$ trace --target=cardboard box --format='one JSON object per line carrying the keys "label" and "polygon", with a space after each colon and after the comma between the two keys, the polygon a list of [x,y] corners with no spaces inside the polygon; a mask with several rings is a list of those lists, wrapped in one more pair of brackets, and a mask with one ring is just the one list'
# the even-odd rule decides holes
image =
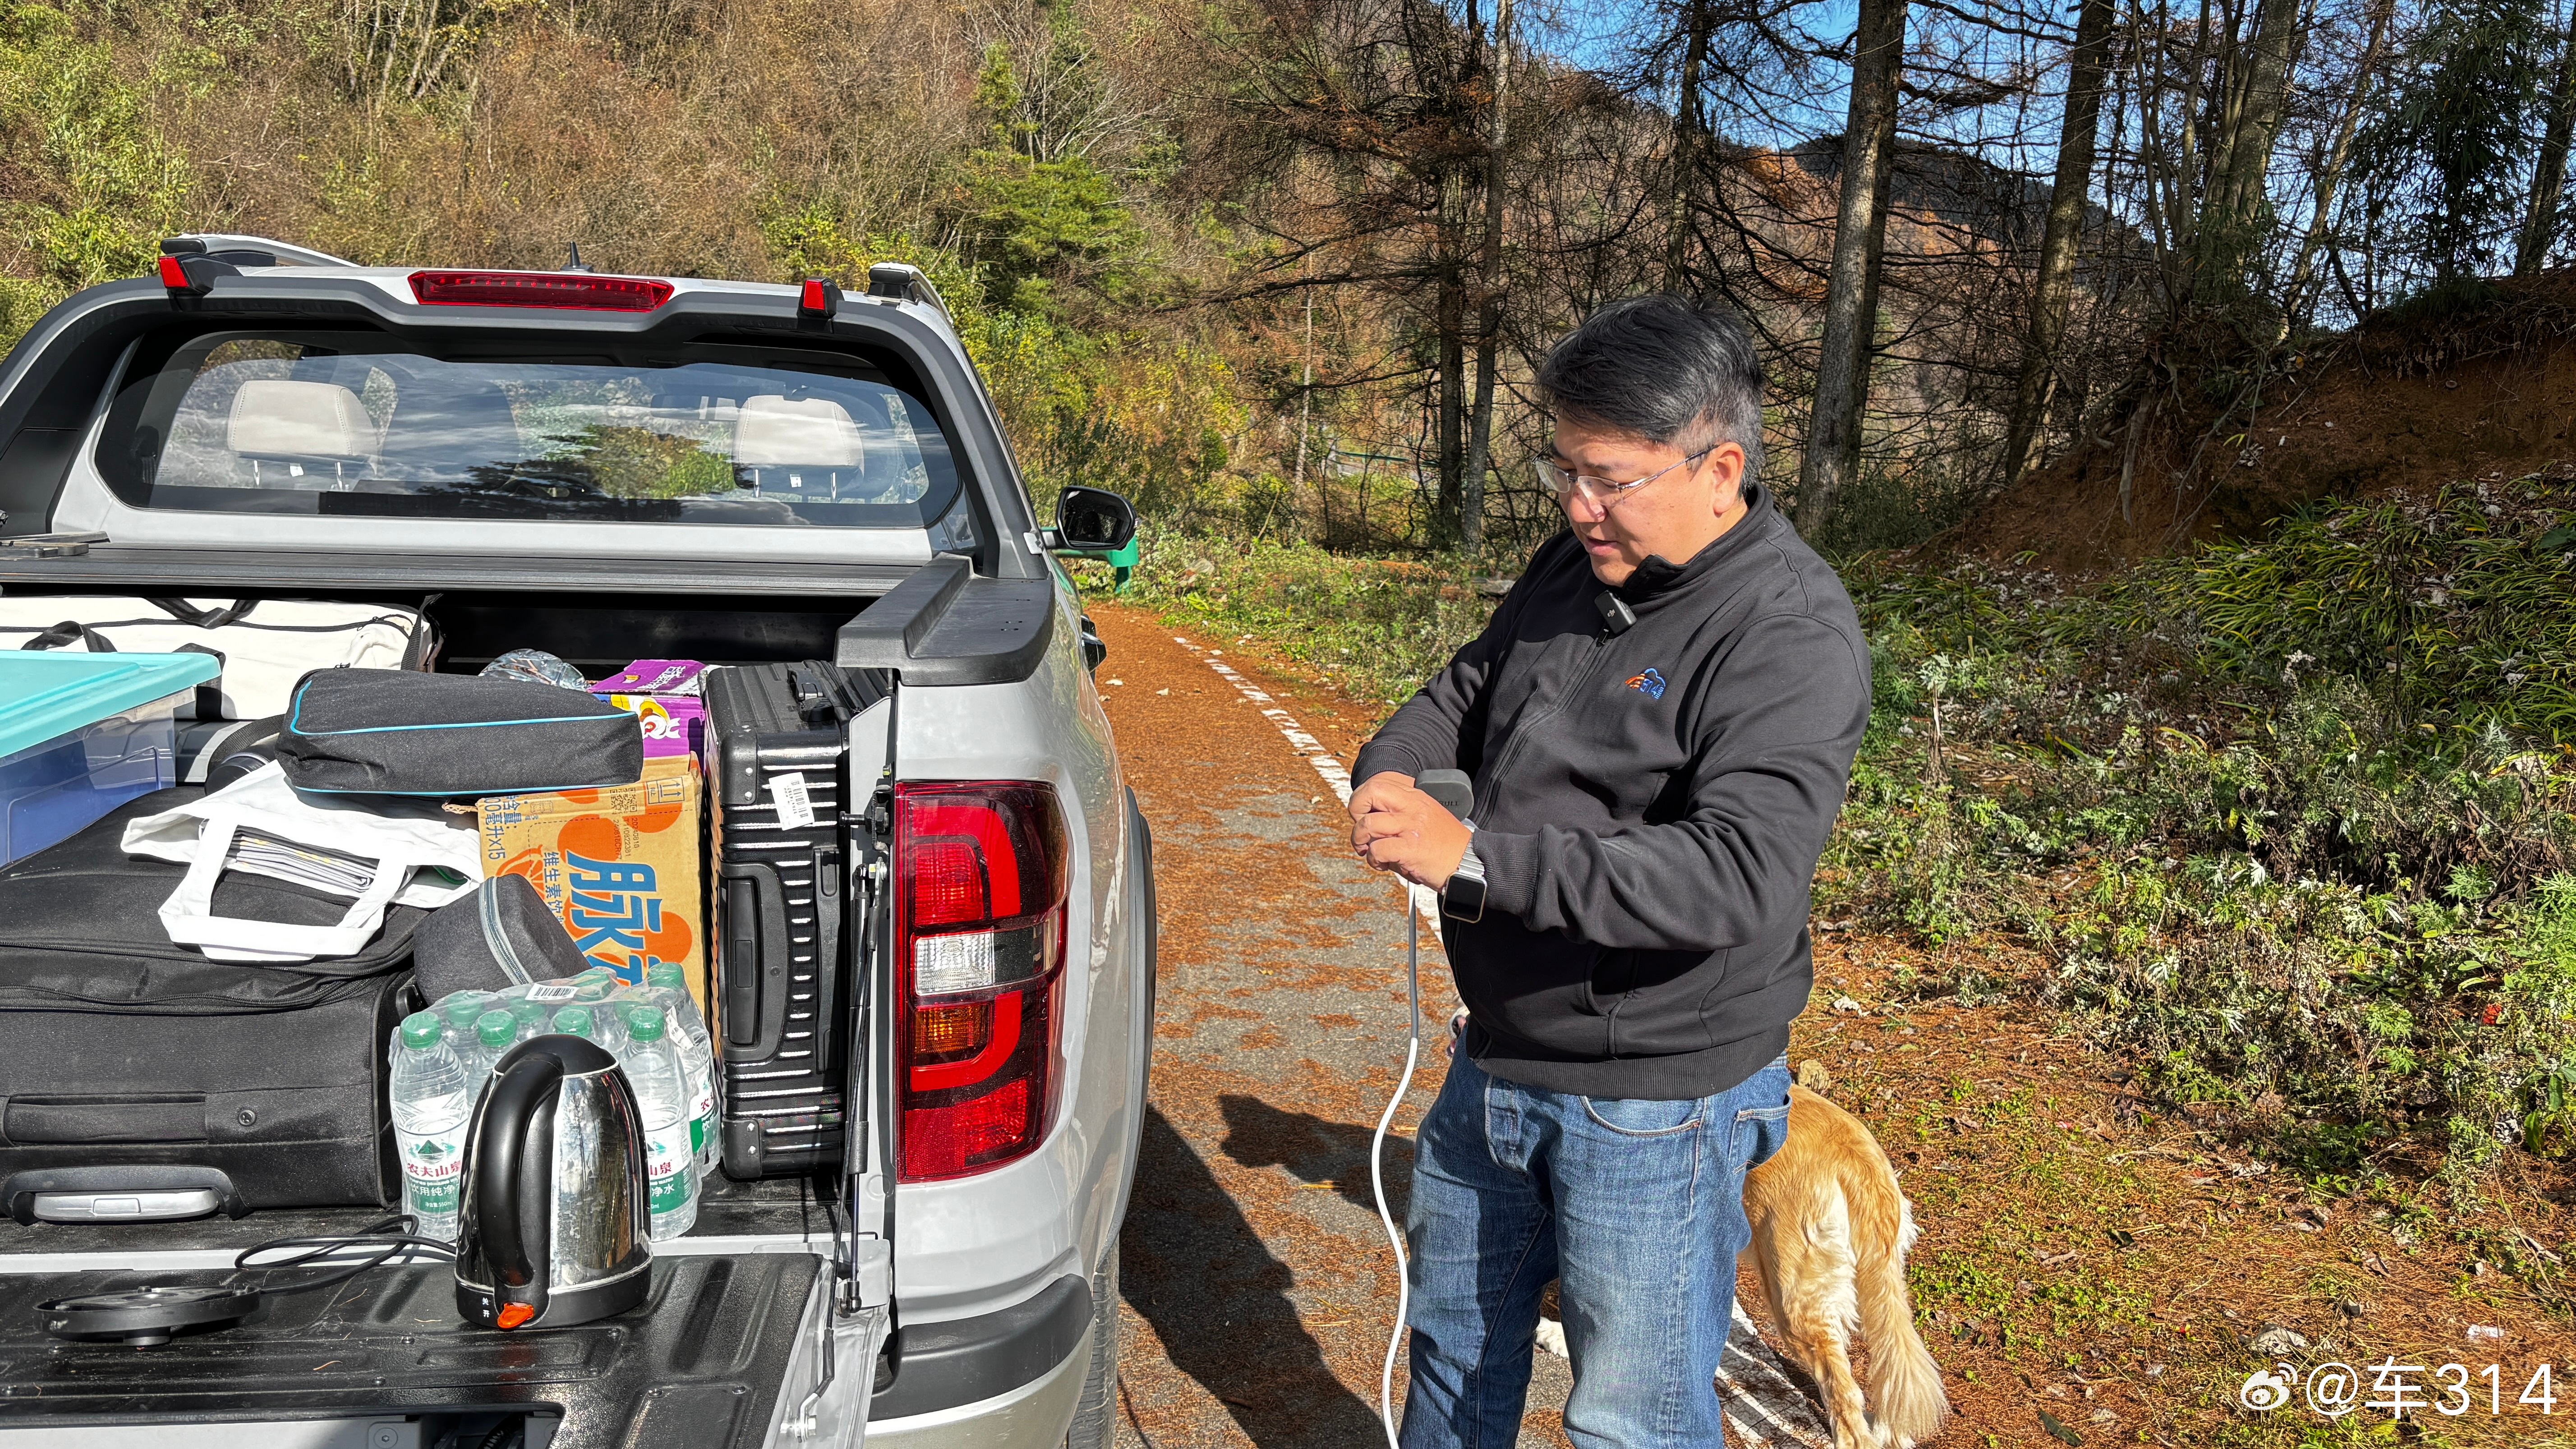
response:
{"label": "cardboard box", "polygon": [[635,785],[484,798],[477,810],[483,873],[487,878],[516,873],[530,880],[588,958],[630,982],[640,982],[650,964],[679,963],[702,1012],[706,1012],[705,955],[706,897],[703,880],[701,815],[703,786],[693,755],[648,758],[643,779]]}
{"label": "cardboard box", "polygon": [[644,755],[647,759],[703,755],[705,740],[705,710],[701,698],[662,694],[600,694],[604,700],[638,715],[642,723]]}

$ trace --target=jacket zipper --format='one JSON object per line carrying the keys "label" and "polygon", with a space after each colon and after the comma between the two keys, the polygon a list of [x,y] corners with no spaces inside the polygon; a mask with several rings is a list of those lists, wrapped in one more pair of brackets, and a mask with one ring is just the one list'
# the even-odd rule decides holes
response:
{"label": "jacket zipper", "polygon": [[1487,784],[1498,787],[1508,766],[1516,761],[1533,729],[1561,714],[1567,701],[1577,695],[1597,670],[1613,637],[1606,630],[1595,637],[1595,649],[1591,657],[1584,662],[1576,677],[1567,684],[1541,715],[1528,719],[1519,727],[1505,753],[1487,775]]}
{"label": "jacket zipper", "polygon": [[[1562,713],[1568,701],[1577,697],[1597,671],[1614,636],[1606,630],[1595,636],[1595,649],[1578,672],[1542,714],[1525,722],[1515,733],[1514,738],[1487,778],[1488,786],[1498,786],[1508,766],[1516,761],[1526,741],[1535,730]],[[1602,1016],[1606,1047],[1615,1060],[1616,1014],[1626,997],[1624,992]],[[1591,997],[1591,985],[1586,979],[1586,996]]]}

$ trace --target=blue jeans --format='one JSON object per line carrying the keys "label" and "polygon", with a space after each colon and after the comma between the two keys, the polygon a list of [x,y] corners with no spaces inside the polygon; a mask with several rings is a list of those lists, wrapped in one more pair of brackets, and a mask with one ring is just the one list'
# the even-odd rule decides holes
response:
{"label": "blue jeans", "polygon": [[1401,1430],[1402,1449],[1510,1449],[1519,1438],[1541,1295],[1550,1279],[1561,1279],[1560,1299],[1576,1383],[1564,1417],[1567,1436],[1582,1449],[1705,1449],[1725,1443],[1713,1380],[1731,1324],[1737,1256],[1751,1241],[1742,1203],[1743,1176],[1786,1141],[1789,1074],[1783,1057],[1729,1091],[1693,1101],[1587,1098],[1523,1086],[1487,1075],[1462,1053],[1419,1131],[1408,1227],[1411,1293],[1410,1385]]}

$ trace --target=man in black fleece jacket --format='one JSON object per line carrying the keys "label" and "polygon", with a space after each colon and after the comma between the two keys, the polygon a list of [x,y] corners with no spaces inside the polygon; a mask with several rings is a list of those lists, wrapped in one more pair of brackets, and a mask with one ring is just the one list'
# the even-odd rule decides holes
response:
{"label": "man in black fleece jacket", "polygon": [[[1812,871],[1840,806],[1869,709],[1868,652],[1846,591],[1759,486],[1762,373],[1748,338],[1732,318],[1664,296],[1606,306],[1555,347],[1538,378],[1555,411],[1555,440],[1537,470],[1565,507],[1570,529],[1541,545],[1483,633],[1393,716],[1356,759],[1353,844],[1367,862],[1440,892],[1454,977],[1470,1012],[1459,1056],[1419,1133],[1409,1226],[1415,1291],[1404,1449],[1507,1446],[1517,1441],[1540,1291],[1558,1277],[1576,1380],[1565,1423],[1575,1444],[1633,1449],[1723,1442],[1712,1380],[1730,1323],[1736,1255],[1750,1240],[1741,1202],[1743,1173],[1776,1151],[1786,1130],[1788,1030],[1813,982],[1807,924]],[[1465,768],[1476,785],[1472,828],[1413,786],[1424,769]]]}

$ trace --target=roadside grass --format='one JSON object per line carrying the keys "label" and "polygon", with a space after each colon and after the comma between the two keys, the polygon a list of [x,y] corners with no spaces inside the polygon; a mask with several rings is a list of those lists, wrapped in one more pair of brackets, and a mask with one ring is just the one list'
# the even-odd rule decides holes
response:
{"label": "roadside grass", "polygon": [[[2086,1445],[2142,1443],[2258,1449],[2398,1443],[2551,1445],[2554,1419],[2576,1416],[2575,1386],[2550,1411],[2516,1401],[2542,1361],[2563,1368],[2576,1340],[2549,1303],[2452,1236],[2428,1234],[2401,1246],[2368,1203],[2338,1199],[2153,1105],[2120,1058],[2089,1049],[2060,1012],[2022,996],[1972,1006],[1910,995],[1932,958],[1917,941],[1855,929],[1822,934],[1814,1005],[1792,1028],[1792,1058],[1822,1061],[1834,1076],[1826,1094],[1868,1124],[1896,1165],[1922,1235],[1907,1266],[1918,1322],[1959,1416],[1945,1443],[2046,1446],[2066,1442],[2040,1414]],[[2297,1375],[2330,1361],[2368,1370],[2385,1359],[2422,1366],[2421,1383],[2455,1361],[2470,1375],[2498,1363],[2501,1412],[2489,1414],[2480,1379],[2473,1414],[2411,1413],[2403,1422],[2364,1407],[2332,1420],[2296,1404],[2264,1415],[2238,1403],[2247,1376],[2287,1361]],[[2542,1179],[2515,1174],[2498,1188],[2545,1235],[2565,1231],[2554,1200],[2570,1185],[2559,1166],[2529,1158]],[[2288,1329],[2308,1342],[2285,1358],[2253,1347],[2268,1329]],[[2498,1328],[2498,1341],[2468,1338],[2470,1324]]]}
{"label": "roadside grass", "polygon": [[[2324,1191],[2376,1200],[2404,1233],[2482,1234],[2494,1259],[2555,1295],[2564,1278],[2556,1247],[2528,1241],[2484,1210],[2495,1168],[2513,1150],[2555,1159],[2576,1147],[2576,728],[2565,706],[2564,659],[2541,667],[2501,641],[2508,633],[2536,649],[2576,626],[2559,559],[2576,548],[2576,491],[2545,479],[2293,518],[2256,543],[2205,548],[2082,592],[2043,575],[1961,567],[1929,574],[1870,558],[1847,569],[1875,649],[1875,718],[1819,880],[1819,911],[1906,934],[1933,953],[1913,992],[1974,1002],[2007,990],[2055,1005],[2088,1040],[2128,1054],[2149,1097],[2198,1126],[2220,1129]],[[2012,982],[1995,979],[1961,944],[1998,935],[2034,946],[2039,960]]]}
{"label": "roadside grass", "polygon": [[[1148,523],[1140,529],[1140,563],[1125,598],[1209,634],[1252,636],[1345,694],[1391,711],[1482,629],[1493,604],[1475,591],[1476,571],[1461,562],[1342,557],[1311,544],[1239,539]],[[1071,566],[1078,581],[1094,592],[1107,590],[1108,566],[1087,561]]]}

